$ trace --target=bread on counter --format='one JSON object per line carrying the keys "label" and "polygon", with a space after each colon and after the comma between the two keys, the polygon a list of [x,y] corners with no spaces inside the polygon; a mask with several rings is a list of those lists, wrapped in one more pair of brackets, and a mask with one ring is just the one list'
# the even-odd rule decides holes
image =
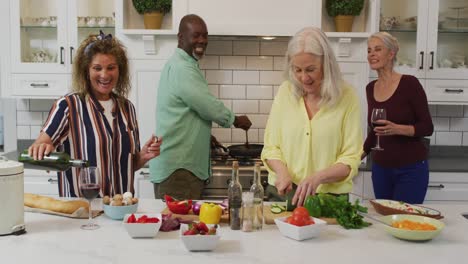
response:
{"label": "bread on counter", "polygon": [[90,204],[86,201],[82,200],[60,200],[45,196],[35,194],[25,193],[24,196],[24,205],[28,207],[42,209],[55,212],[67,214],[72,214],[80,208],[85,208],[87,211]]}

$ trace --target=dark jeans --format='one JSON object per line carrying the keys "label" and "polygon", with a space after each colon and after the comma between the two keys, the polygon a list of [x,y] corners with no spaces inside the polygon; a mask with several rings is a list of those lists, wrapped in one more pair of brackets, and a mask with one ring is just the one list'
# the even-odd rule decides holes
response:
{"label": "dark jeans", "polygon": [[201,200],[204,187],[206,181],[200,179],[191,172],[187,170],[183,169],[178,169],[171,174],[167,179],[160,183],[154,183],[154,193],[156,199],[162,199],[166,193],[168,195],[180,200],[190,199]]}
{"label": "dark jeans", "polygon": [[417,204],[422,204],[424,200],[427,191],[429,176],[428,160],[424,160],[410,165],[398,168],[385,168],[373,163],[372,168],[372,179],[375,197],[378,199],[387,199]]}

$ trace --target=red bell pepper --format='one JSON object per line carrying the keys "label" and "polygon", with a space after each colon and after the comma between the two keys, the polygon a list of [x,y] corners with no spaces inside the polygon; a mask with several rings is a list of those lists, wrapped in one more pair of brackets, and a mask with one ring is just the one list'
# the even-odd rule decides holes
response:
{"label": "red bell pepper", "polygon": [[172,213],[179,214],[188,214],[192,207],[192,200],[180,200],[182,201],[176,200],[172,197],[168,195],[165,195],[164,197],[167,206]]}

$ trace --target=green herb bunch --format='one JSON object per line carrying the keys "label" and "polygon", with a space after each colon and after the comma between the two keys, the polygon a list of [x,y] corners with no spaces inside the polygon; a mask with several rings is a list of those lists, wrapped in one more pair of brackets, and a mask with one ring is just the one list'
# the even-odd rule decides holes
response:
{"label": "green herb bunch", "polygon": [[160,12],[164,14],[168,13],[171,9],[172,5],[172,0],[132,0],[135,8],[138,13],[141,14],[147,13],[155,11]]}
{"label": "green herb bunch", "polygon": [[337,222],[346,229],[358,229],[369,226],[371,224],[364,221],[362,216],[357,212],[367,213],[367,208],[359,204],[359,200],[356,200],[353,204],[349,202],[347,196],[338,196],[338,197],[328,194],[319,194],[308,197],[304,205],[308,210],[312,217],[319,217],[336,218]]}
{"label": "green herb bunch", "polygon": [[345,15],[358,16],[363,8],[364,6],[364,0],[327,0],[326,3],[326,8],[327,12],[330,17],[334,17],[338,15]]}

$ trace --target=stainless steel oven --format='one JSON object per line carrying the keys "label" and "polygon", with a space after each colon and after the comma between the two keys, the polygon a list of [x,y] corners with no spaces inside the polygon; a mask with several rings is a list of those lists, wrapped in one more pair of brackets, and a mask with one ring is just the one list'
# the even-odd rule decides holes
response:
{"label": "stainless steel oven", "polygon": [[[235,159],[227,158],[220,159],[212,158],[212,177],[208,180],[204,191],[203,198],[206,199],[211,199],[215,200],[227,198],[227,194],[228,186],[232,176],[232,161]],[[246,160],[239,160],[239,181],[242,186],[244,191],[248,191],[253,183],[254,171],[254,166],[255,162],[262,161],[259,159],[250,159]],[[268,173],[266,169],[262,165],[261,174],[261,183],[265,189],[268,184]]]}

